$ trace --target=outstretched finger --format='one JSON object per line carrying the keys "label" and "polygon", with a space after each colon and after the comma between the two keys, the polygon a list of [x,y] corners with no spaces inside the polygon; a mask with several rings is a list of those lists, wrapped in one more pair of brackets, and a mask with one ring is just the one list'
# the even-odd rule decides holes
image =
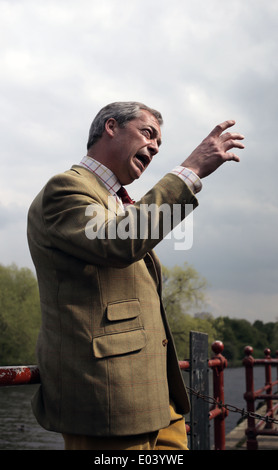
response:
{"label": "outstretched finger", "polygon": [[237,155],[233,153],[225,153],[225,155],[224,160],[227,161],[233,161],[240,162],[240,157]]}
{"label": "outstretched finger", "polygon": [[211,132],[209,135],[209,136],[214,137],[219,137],[222,133],[223,132],[227,129],[231,127],[235,124],[235,121],[233,120],[227,120],[222,123],[217,125]]}
{"label": "outstretched finger", "polygon": [[243,140],[244,138],[243,134],[226,132],[220,136],[220,140],[223,142],[230,140]]}
{"label": "outstretched finger", "polygon": [[231,139],[228,140],[223,142],[223,147],[225,150],[226,151],[231,149],[234,148],[244,149],[245,147],[243,143],[239,141]]}

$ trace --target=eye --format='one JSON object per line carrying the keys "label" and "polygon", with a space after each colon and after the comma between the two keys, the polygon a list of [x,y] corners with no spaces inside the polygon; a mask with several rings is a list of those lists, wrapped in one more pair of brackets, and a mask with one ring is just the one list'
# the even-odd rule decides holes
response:
{"label": "eye", "polygon": [[146,128],[147,129],[143,129],[142,132],[146,137],[150,139],[152,135],[151,130]]}

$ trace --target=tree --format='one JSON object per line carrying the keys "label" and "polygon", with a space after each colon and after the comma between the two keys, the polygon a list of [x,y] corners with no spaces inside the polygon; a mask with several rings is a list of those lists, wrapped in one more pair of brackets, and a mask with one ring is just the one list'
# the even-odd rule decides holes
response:
{"label": "tree", "polygon": [[184,263],[183,267],[175,266],[170,269],[164,266],[162,267],[163,289],[163,300],[166,310],[170,309],[174,305],[179,305],[184,312],[190,313],[194,309],[200,308],[205,303],[205,289],[207,286],[207,282],[205,278],[201,277],[197,271],[191,266],[186,263]]}
{"label": "tree", "polygon": [[40,309],[38,288],[36,279],[31,270],[24,268],[18,269],[15,264],[7,267],[0,265],[0,326],[1,330],[0,343],[0,363],[3,365],[27,364],[34,363],[35,359],[35,347],[40,325]]}
{"label": "tree", "polygon": [[189,350],[188,340],[190,331],[193,330],[207,333],[209,336],[209,341],[214,341],[215,337],[216,331],[213,325],[213,318],[209,315],[205,317],[193,317],[192,314],[201,309],[204,305],[206,300],[205,291],[207,284],[206,279],[200,276],[198,272],[191,266],[186,263],[182,267],[176,266],[170,269],[162,266],[163,286],[163,301],[168,319],[173,335],[178,355],[181,360],[189,356]]}

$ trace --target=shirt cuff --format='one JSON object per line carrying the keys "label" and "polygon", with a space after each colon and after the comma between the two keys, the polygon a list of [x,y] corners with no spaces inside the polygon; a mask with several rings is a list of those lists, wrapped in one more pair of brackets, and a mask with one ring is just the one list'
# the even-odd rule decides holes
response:
{"label": "shirt cuff", "polygon": [[174,174],[175,174],[183,180],[187,186],[191,189],[194,194],[198,193],[202,188],[202,183],[200,179],[193,171],[186,168],[182,166],[177,166],[170,172]]}

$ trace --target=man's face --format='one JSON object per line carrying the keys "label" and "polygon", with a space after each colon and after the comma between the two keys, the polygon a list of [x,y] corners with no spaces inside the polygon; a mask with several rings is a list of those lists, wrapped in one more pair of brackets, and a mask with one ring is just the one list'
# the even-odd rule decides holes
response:
{"label": "man's face", "polygon": [[140,177],[150,163],[154,155],[158,153],[161,142],[161,133],[160,126],[157,120],[152,114],[145,110],[141,110],[141,113],[139,117],[128,122],[122,129],[116,123],[115,134],[113,141],[113,171],[123,185],[129,184]]}

